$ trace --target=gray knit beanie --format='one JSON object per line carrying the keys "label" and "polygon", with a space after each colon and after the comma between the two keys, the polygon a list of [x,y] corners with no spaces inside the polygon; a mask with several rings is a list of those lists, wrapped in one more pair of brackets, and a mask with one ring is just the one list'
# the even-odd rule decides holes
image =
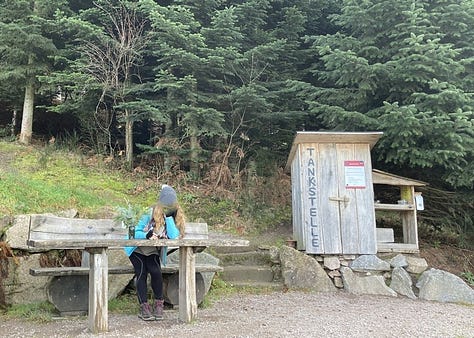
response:
{"label": "gray knit beanie", "polygon": [[159,199],[159,203],[161,206],[169,208],[177,205],[177,195],[175,191],[171,186],[164,184],[163,184],[160,192]]}

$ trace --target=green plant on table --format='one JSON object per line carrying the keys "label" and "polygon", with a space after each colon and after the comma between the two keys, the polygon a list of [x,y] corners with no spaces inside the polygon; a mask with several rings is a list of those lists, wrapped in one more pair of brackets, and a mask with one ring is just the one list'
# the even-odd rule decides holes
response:
{"label": "green plant on table", "polygon": [[129,234],[129,238],[134,238],[134,233],[135,227],[141,217],[146,210],[145,208],[139,206],[133,205],[127,200],[126,203],[128,204],[125,206],[119,206],[115,208],[118,215],[113,220],[121,222],[123,227],[127,229]]}

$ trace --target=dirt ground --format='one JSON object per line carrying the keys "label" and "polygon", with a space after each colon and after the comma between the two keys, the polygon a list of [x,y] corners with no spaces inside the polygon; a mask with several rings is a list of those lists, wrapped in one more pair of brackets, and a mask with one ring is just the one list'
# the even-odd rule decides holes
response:
{"label": "dirt ground", "polygon": [[[177,310],[166,310],[164,321],[144,322],[134,315],[119,315],[111,314],[109,318],[109,331],[96,336],[107,337],[260,337],[398,337],[474,338],[474,306],[430,302],[399,297],[357,296],[341,292],[331,293],[277,292],[261,295],[232,295],[219,301],[209,308],[198,310],[198,319],[191,324],[179,323]],[[17,320],[1,320],[0,325],[0,336],[5,337],[95,337],[87,330],[87,317],[78,317],[71,319],[60,319],[42,324]]]}
{"label": "dirt ground", "polygon": [[[474,338],[474,306],[468,305],[412,300],[405,297],[359,296],[340,291],[335,293],[289,292],[279,291],[260,295],[241,294],[226,296],[206,309],[199,308],[197,321],[188,324],[179,322],[177,309],[166,309],[164,321],[144,322],[135,315],[109,314],[109,331],[98,335],[92,335],[88,329],[87,317],[59,318],[47,323],[37,323],[25,320],[0,318],[0,337],[184,337],[196,338],[203,337],[351,337],[397,337]],[[473,263],[473,252],[446,246],[436,246],[422,245],[420,256],[427,259],[429,266],[449,271],[458,275]],[[258,242],[263,245],[271,243],[285,235],[286,229],[281,229],[276,233],[271,233]]]}
{"label": "dirt ground", "polygon": [[447,271],[461,277],[463,273],[470,272],[474,274],[474,251],[472,250],[462,249],[447,245],[441,244],[435,247],[426,243],[420,243],[420,256],[426,259],[428,266],[446,271]]}

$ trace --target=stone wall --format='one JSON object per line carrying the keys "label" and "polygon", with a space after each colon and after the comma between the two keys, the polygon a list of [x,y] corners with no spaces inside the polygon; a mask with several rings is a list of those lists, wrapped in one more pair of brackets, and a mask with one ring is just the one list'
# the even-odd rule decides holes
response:
{"label": "stone wall", "polygon": [[425,259],[412,255],[399,254],[369,255],[331,255],[325,256],[309,255],[287,246],[279,248],[274,247],[270,249],[270,253],[274,267],[285,286],[291,289],[307,289],[320,292],[332,292],[340,290],[359,295],[366,294],[396,297],[401,296],[416,299],[467,304],[474,304],[474,289],[457,276],[446,271],[429,268]]}

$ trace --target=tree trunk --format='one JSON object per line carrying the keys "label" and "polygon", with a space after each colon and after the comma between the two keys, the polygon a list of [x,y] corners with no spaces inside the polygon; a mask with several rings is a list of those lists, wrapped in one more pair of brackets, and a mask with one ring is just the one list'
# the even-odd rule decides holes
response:
{"label": "tree trunk", "polygon": [[13,111],[12,117],[11,130],[11,137],[14,138],[15,136],[16,125],[17,115],[17,111],[16,107]]}
{"label": "tree trunk", "polygon": [[126,162],[128,169],[132,169],[133,165],[133,122],[131,119],[130,112],[129,110],[125,110],[125,116],[126,120],[125,129],[125,138],[126,158]]}
{"label": "tree trunk", "polygon": [[199,168],[198,161],[199,153],[201,148],[199,142],[198,137],[194,135],[190,135],[190,172],[198,177],[199,173]]}
{"label": "tree trunk", "polygon": [[[172,161],[168,153],[163,155],[163,171],[168,173],[171,169],[172,163]],[[170,113],[170,117],[165,124],[165,131],[163,136],[166,137],[171,137],[171,131],[173,127],[173,123],[172,118]],[[173,102],[174,97],[172,88],[168,88],[167,93],[167,101],[170,106],[171,104],[169,103]]]}
{"label": "tree trunk", "polygon": [[[201,150],[198,138],[198,130],[197,121],[194,120],[190,122],[189,128],[190,132],[190,172],[196,176],[194,177],[199,177],[199,167],[198,162],[200,150]],[[191,96],[191,106],[196,107],[197,88],[197,84],[195,81],[193,84],[193,92],[196,93],[196,96]]]}
{"label": "tree trunk", "polygon": [[25,92],[23,110],[21,128],[20,139],[20,143],[26,144],[30,144],[32,139],[33,114],[34,112],[34,100],[35,92],[34,79],[30,79],[27,83],[25,88]]}

